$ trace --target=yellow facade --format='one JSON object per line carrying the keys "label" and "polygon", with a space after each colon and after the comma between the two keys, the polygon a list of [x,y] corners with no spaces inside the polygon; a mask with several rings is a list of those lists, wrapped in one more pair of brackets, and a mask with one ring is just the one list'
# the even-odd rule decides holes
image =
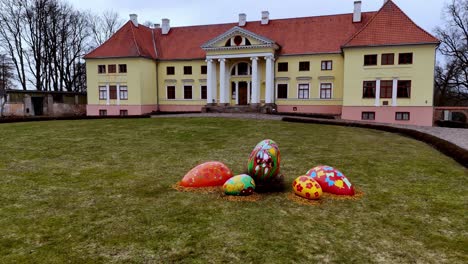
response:
{"label": "yellow facade", "polygon": [[[377,47],[349,48],[344,49],[344,95],[343,106],[374,106],[375,102],[375,98],[363,98],[363,81],[372,81],[377,79],[386,80],[392,80],[396,78],[399,80],[411,80],[411,98],[408,99],[398,98],[397,101],[398,106],[427,106],[429,107],[433,105],[434,71],[435,63],[435,53],[436,45],[417,45],[399,46]],[[398,55],[401,53],[413,53],[413,63],[406,65],[398,65]],[[388,53],[395,53],[395,58],[394,65],[382,65],[381,61],[382,55]],[[378,61],[376,66],[364,66],[364,55],[370,55],[377,54]],[[392,98],[380,99],[380,106],[385,101],[390,101],[390,105]]]}
{"label": "yellow facade", "polygon": [[[275,91],[278,85],[283,83],[288,84],[288,99],[276,99],[276,103],[279,105],[341,105],[343,98],[343,58],[341,54],[322,54],[318,55],[283,56],[281,56],[276,60],[276,67],[279,63],[288,62],[288,72],[279,72],[277,66],[275,69]],[[320,83],[332,83],[332,99],[320,99]],[[300,99],[298,94],[299,84],[309,84],[309,99]],[[306,61],[310,62],[310,71],[299,71],[299,63]],[[332,70],[321,70],[321,61],[332,61]]]}
{"label": "yellow facade", "polygon": [[[128,87],[128,100],[121,100],[119,105],[155,105],[157,102],[156,89],[157,77],[156,72],[157,66],[154,60],[141,58],[120,58],[116,59],[89,59],[86,61],[87,79],[87,85],[88,105],[106,105],[108,100],[99,100],[99,87],[109,85],[119,85]],[[127,64],[127,73],[119,73],[118,70],[119,64]],[[98,74],[98,65],[106,65],[106,74]],[[117,69],[117,73],[108,73],[108,65],[116,65]],[[109,105],[113,105],[117,104],[116,100],[111,100]]]}

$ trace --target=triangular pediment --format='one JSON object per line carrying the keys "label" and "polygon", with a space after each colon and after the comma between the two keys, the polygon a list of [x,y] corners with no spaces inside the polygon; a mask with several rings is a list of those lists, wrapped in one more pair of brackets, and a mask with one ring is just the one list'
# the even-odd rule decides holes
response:
{"label": "triangular pediment", "polygon": [[277,49],[278,47],[274,41],[270,39],[237,26],[232,28],[224,33],[210,40],[201,46],[201,48],[207,51],[212,50],[227,49],[250,48],[272,48]]}

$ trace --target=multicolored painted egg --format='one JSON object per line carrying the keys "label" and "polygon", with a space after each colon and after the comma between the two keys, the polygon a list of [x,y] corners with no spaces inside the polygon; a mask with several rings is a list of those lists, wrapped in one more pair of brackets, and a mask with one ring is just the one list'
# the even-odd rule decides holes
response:
{"label": "multicolored painted egg", "polygon": [[293,189],[295,194],[304,198],[311,200],[316,200],[320,198],[322,194],[322,189],[318,182],[308,176],[299,176],[293,183]]}
{"label": "multicolored painted egg", "polygon": [[246,196],[253,194],[253,193],[255,189],[255,183],[252,177],[248,175],[244,174],[240,175],[237,175],[226,181],[223,187],[225,194],[229,195]]}
{"label": "multicolored painted egg", "polygon": [[324,192],[325,192],[337,195],[344,195],[353,196],[355,193],[354,187],[348,179],[343,173],[332,167],[328,166],[318,166],[306,172],[306,175],[312,178],[318,182],[321,186]]}
{"label": "multicolored painted egg", "polygon": [[248,164],[248,174],[254,178],[257,183],[262,182],[266,182],[275,177],[279,174],[280,170],[280,152],[277,143],[272,140],[268,139],[260,142],[256,146],[252,152],[249,157]]}
{"label": "multicolored painted egg", "polygon": [[216,161],[212,161],[201,164],[197,166],[191,170],[185,175],[180,183],[181,186],[186,187],[206,187],[221,186],[229,179],[233,176],[232,172],[225,164]]}

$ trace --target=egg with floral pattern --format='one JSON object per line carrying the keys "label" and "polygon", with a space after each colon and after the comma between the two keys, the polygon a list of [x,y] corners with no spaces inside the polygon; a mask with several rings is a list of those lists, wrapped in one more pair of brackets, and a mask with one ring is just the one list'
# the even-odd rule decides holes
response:
{"label": "egg with floral pattern", "polygon": [[248,173],[257,183],[268,182],[279,174],[280,170],[280,153],[279,148],[276,142],[270,139],[266,139],[257,144],[253,151],[251,153],[248,160]]}
{"label": "egg with floral pattern", "polygon": [[355,193],[354,187],[348,179],[343,173],[336,169],[332,167],[328,166],[318,166],[306,172],[306,175],[312,178],[318,182],[321,186],[324,192],[325,192],[337,195],[342,195],[353,196]]}
{"label": "egg with floral pattern", "polygon": [[310,177],[309,177],[305,175],[299,177],[295,180],[294,181],[292,185],[294,193],[299,196],[310,200],[315,200],[319,199],[322,195],[322,189],[319,183]]}
{"label": "egg with floral pattern", "polygon": [[240,175],[238,175],[233,177],[226,181],[224,185],[223,184],[223,189],[226,195],[247,196],[253,194],[253,193],[255,189],[255,183],[253,178],[248,175],[244,174]]}
{"label": "egg with floral pattern", "polygon": [[232,172],[225,164],[216,161],[212,161],[201,164],[197,166],[191,170],[185,175],[180,183],[181,186],[186,187],[206,187],[221,186],[229,179],[233,176]]}

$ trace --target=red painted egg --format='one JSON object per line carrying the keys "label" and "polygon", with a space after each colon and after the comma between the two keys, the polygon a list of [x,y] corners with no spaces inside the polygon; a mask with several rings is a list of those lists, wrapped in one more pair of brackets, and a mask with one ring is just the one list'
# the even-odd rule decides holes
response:
{"label": "red painted egg", "polygon": [[220,162],[212,161],[201,164],[197,166],[191,170],[185,175],[180,183],[181,186],[186,187],[206,187],[221,186],[229,179],[234,176],[233,175],[232,171],[224,164]]}
{"label": "red painted egg", "polygon": [[325,192],[337,195],[344,195],[353,196],[355,193],[354,187],[348,179],[343,173],[332,167],[328,166],[318,166],[306,172],[306,175],[312,178],[318,182],[321,186],[324,192]]}

